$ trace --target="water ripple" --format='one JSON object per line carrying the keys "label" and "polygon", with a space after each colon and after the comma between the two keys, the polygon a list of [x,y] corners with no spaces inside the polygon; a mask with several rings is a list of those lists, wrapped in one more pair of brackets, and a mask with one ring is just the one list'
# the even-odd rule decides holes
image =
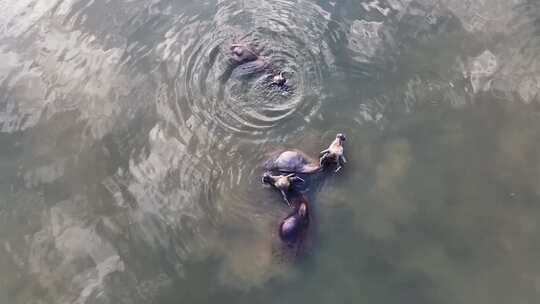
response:
{"label": "water ripple", "polygon": [[[179,32],[167,34],[183,44],[177,46],[180,55],[177,84],[180,91],[185,94],[189,112],[205,123],[233,134],[259,135],[263,132],[271,132],[294,117],[307,120],[316,113],[320,106],[320,98],[322,83],[322,70],[326,64],[321,52],[321,36],[326,26],[326,22],[313,22],[325,18],[324,11],[312,4],[281,1],[257,3],[246,2],[243,10],[239,10],[238,4],[232,1],[223,1],[218,4],[218,9],[213,22],[202,22],[195,18],[181,18],[177,26]],[[256,46],[261,49],[261,54],[272,66],[266,71],[257,71],[250,62],[237,67],[230,66],[228,59],[229,45],[239,40]],[[268,76],[272,71],[283,71],[289,75],[288,90],[283,90],[270,86]],[[172,59],[175,55],[169,42],[164,49],[165,56]],[[307,12],[305,19],[295,17],[300,10]],[[239,20],[249,20],[248,24],[238,24]],[[290,127],[298,129],[299,125]],[[199,39],[189,38],[195,36]]]}

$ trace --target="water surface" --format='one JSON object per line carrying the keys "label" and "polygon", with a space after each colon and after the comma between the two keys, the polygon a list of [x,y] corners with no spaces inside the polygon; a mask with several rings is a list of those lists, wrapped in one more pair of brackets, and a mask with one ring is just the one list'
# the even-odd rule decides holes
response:
{"label": "water surface", "polygon": [[[164,1],[0,0],[0,303],[285,303],[456,304],[537,303],[540,299],[540,99],[540,27],[540,3],[532,0],[401,0],[335,1],[276,0]],[[276,234],[279,221],[289,212],[277,193],[260,185],[261,165],[271,152],[286,148],[300,148],[315,157],[339,131],[347,134],[347,166],[310,191],[313,209],[308,246],[296,261],[283,252]],[[228,46],[235,41],[251,42],[278,68],[291,74],[291,89],[285,92],[267,86],[264,74],[231,68],[227,62]]]}

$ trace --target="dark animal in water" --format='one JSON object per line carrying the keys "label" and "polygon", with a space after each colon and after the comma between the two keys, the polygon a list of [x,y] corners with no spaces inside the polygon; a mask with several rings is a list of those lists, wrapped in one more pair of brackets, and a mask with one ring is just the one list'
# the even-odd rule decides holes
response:
{"label": "dark animal in water", "polygon": [[333,163],[337,164],[337,167],[334,172],[338,172],[347,161],[344,155],[344,149],[343,144],[346,140],[345,134],[338,133],[334,141],[330,145],[327,149],[320,152],[320,161],[319,165],[322,167],[329,163]]}
{"label": "dark animal in water", "polygon": [[255,49],[245,44],[243,44],[235,43],[230,46],[230,59],[233,64],[241,64],[256,60],[260,57],[259,56]]}
{"label": "dark animal in water", "polygon": [[279,175],[275,176],[265,171],[262,178],[262,182],[269,184],[280,190],[281,193],[285,202],[288,206],[292,206],[287,197],[287,193],[293,189],[295,183],[301,182],[305,182],[304,179],[297,176],[293,173],[286,175]]}
{"label": "dark animal in water", "polygon": [[279,235],[282,241],[289,245],[292,245],[297,242],[300,241],[306,231],[309,223],[309,207],[307,199],[302,195],[295,207],[293,212],[289,214],[286,218],[284,218],[279,227]]}
{"label": "dark animal in water", "polygon": [[320,166],[309,158],[306,154],[301,151],[297,150],[289,150],[282,152],[277,156],[267,162],[266,167],[266,171],[277,174],[288,174],[292,173],[299,174],[309,174],[316,173],[320,171]]}
{"label": "dark animal in water", "polygon": [[270,71],[270,75],[266,76],[270,79],[270,86],[276,86],[284,90],[288,90],[287,81],[283,71],[280,72],[273,66],[269,60],[259,55],[259,51],[245,43],[233,43],[230,47],[230,51],[229,60],[231,64],[229,71],[225,73],[226,77],[230,76],[237,78],[251,75],[265,71]]}
{"label": "dark animal in water", "polygon": [[240,78],[253,76],[255,74],[264,72],[267,68],[269,64],[265,59],[259,57],[259,59],[241,64],[234,67],[231,72],[231,77],[236,78]]}

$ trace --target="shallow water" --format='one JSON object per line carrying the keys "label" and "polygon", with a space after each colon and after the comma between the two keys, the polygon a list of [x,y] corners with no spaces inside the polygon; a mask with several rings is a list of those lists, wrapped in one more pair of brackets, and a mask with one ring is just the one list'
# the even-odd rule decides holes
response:
{"label": "shallow water", "polygon": [[[397,303],[456,304],[537,303],[540,299],[540,99],[540,2],[531,0],[372,0],[364,1],[222,0],[218,1],[104,0],[0,0],[0,297],[0,303],[254,303]],[[310,188],[311,220],[308,238],[297,259],[283,249],[276,234],[279,221],[289,212],[276,192],[260,185],[261,166],[271,153],[287,148],[300,148],[314,157],[331,142],[338,131],[347,134],[345,169]],[[289,90],[283,91],[268,86],[266,75],[249,65],[234,69],[228,64],[228,45],[238,41],[254,44],[273,66],[290,74]]]}

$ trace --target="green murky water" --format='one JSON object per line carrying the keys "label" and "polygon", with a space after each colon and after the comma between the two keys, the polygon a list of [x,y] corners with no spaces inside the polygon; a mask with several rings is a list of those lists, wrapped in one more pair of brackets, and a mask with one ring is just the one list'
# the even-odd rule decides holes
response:
{"label": "green murky water", "polygon": [[[540,299],[540,99],[540,2],[529,0],[421,0],[325,1],[283,0],[163,1],[0,0],[0,303],[287,303],[454,304],[537,303]],[[315,157],[340,132],[347,133],[347,166],[313,190],[309,245],[298,260],[284,259],[275,229],[288,211],[277,193],[260,185],[261,165],[271,151],[296,147]],[[274,66],[291,74],[291,89],[285,92],[266,86],[263,74],[232,68],[227,64],[228,45],[239,40],[257,45]]]}

